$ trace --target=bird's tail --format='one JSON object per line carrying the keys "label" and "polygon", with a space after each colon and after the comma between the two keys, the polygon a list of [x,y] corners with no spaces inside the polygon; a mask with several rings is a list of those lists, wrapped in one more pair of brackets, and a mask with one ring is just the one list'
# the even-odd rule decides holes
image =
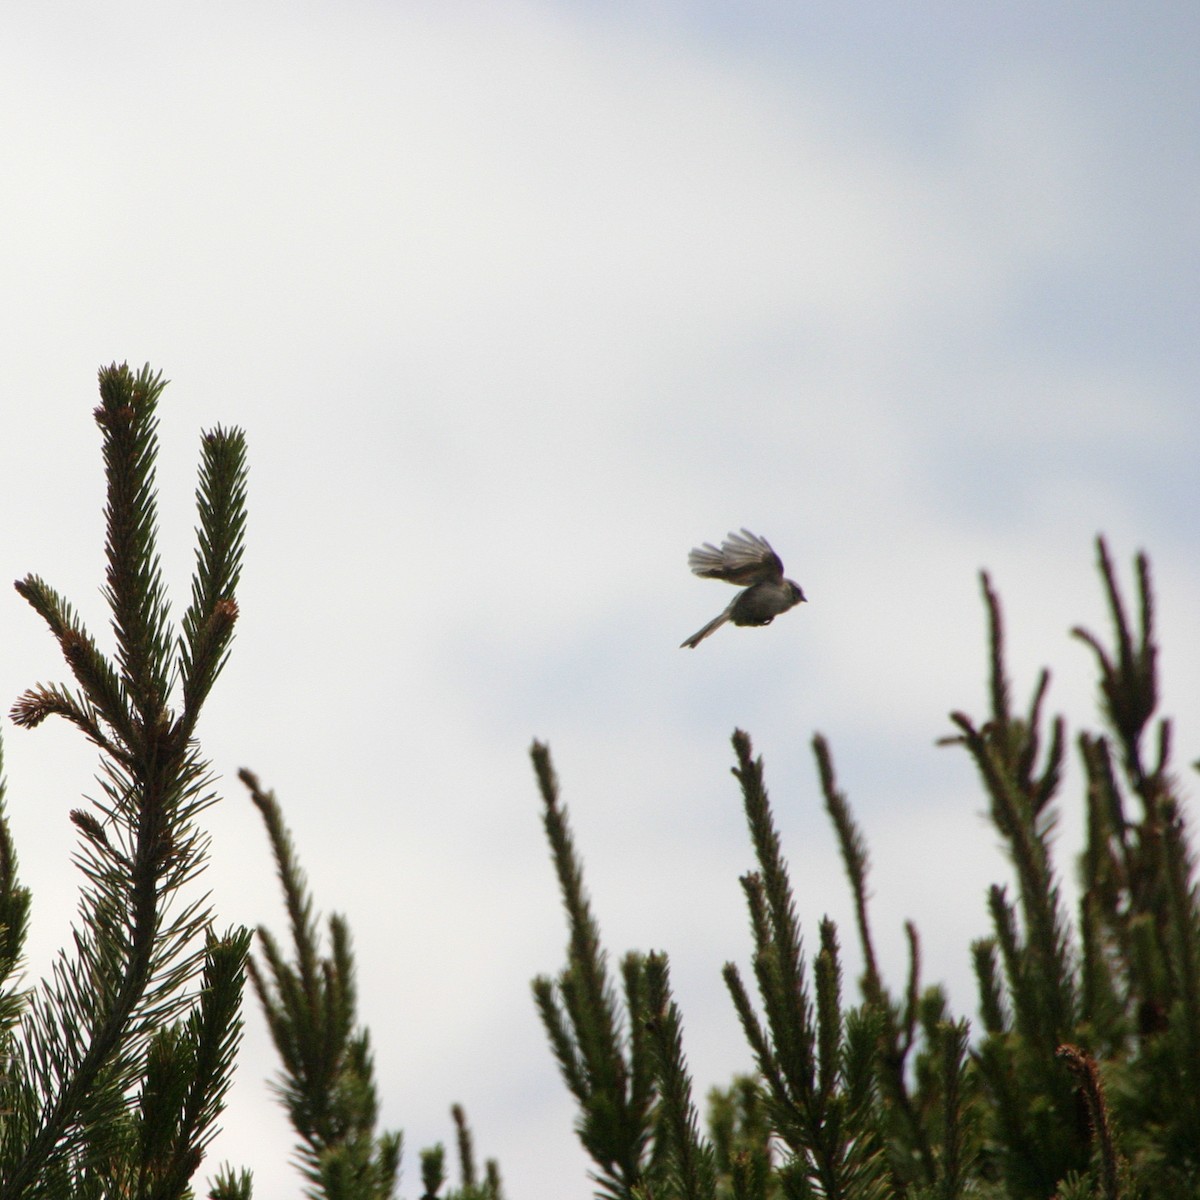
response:
{"label": "bird's tail", "polygon": [[729,620],[730,612],[726,610],[681,644],[680,648],[688,647],[695,648],[703,640],[714,632]]}

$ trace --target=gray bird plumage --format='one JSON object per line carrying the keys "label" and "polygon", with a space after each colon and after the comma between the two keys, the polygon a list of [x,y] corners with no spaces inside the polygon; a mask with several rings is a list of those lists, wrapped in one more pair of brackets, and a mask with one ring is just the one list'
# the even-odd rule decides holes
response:
{"label": "gray bird plumage", "polygon": [[800,586],[784,577],[782,561],[765,539],[743,528],[739,533],[730,533],[719,549],[708,542],[689,553],[688,562],[693,573],[704,578],[719,579],[744,588],[724,611],[680,646],[693,648],[727,622],[740,626],[762,626],[770,624],[773,619],[806,599]]}

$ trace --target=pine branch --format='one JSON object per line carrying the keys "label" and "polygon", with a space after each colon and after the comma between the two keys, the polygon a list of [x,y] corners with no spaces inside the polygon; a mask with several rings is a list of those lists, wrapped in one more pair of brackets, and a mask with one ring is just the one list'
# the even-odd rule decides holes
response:
{"label": "pine branch", "polygon": [[910,1144],[921,1174],[927,1182],[935,1178],[936,1170],[929,1136],[910,1094],[906,1063],[915,1040],[920,974],[920,948],[917,930],[911,922],[905,923],[910,965],[902,1014],[885,988],[878,970],[868,916],[867,879],[870,861],[865,839],[853,818],[848,799],[837,787],[832,755],[825,739],[818,734],[812,742],[826,807],[838,839],[846,874],[852,890],[865,966],[861,989],[865,1002],[878,1010],[881,1040],[874,1068],[878,1075],[879,1084],[898,1120],[895,1133]]}
{"label": "pine branch", "polygon": [[[454,1104],[451,1108],[451,1114],[455,1129],[461,1186],[447,1194],[446,1200],[503,1200],[503,1192],[498,1164],[493,1160],[486,1160],[483,1179],[479,1179],[475,1163],[473,1136],[462,1105]],[[433,1150],[434,1157],[429,1160],[431,1166],[441,1161],[435,1156],[443,1152],[440,1145]],[[422,1163],[431,1152],[422,1151]],[[442,1185],[439,1181],[433,1191]],[[433,1193],[427,1189],[427,1195]]]}
{"label": "pine branch", "polygon": [[[112,366],[100,372],[101,403],[95,414],[102,431],[107,484],[107,598],[118,647],[115,665],[104,656],[66,601],[32,574],[17,589],[49,625],[81,690],[77,695],[58,685],[29,689],[14,707],[14,720],[28,728],[55,714],[74,724],[102,750],[101,797],[70,817],[83,837],[75,860],[85,877],[73,948],[62,952],[29,1003],[11,1054],[6,1096],[12,1103],[11,1119],[0,1123],[0,1198],[73,1195],[77,1179],[92,1179],[115,1195],[136,1186],[144,1196],[181,1195],[199,1163],[220,1107],[235,1046],[242,963],[237,953],[215,952],[225,965],[216,976],[201,980],[211,916],[203,898],[186,901],[180,891],[202,871],[209,841],[195,820],[215,799],[208,770],[196,747],[173,727],[167,692],[172,671],[169,616],[158,563],[154,463],[157,453],[155,408],[163,385],[158,375]],[[145,1129],[155,1153],[139,1158],[134,1094],[143,1082],[153,1090],[190,1072],[190,1090],[170,1144],[160,1141],[162,1113]]]}
{"label": "pine branch", "polygon": [[184,696],[182,726],[184,736],[190,736],[203,703],[225,663],[238,611],[234,594],[240,577],[246,520],[246,444],[242,431],[217,428],[203,436],[202,464],[197,496],[200,523],[191,603],[184,618],[180,652]]}
{"label": "pine branch", "polygon": [[1196,1159],[1200,1159],[1200,897],[1194,883],[1195,865],[1188,848],[1182,816],[1173,802],[1165,807],[1168,933],[1177,997],[1172,1007],[1172,1033],[1179,1050],[1180,1097],[1177,1118],[1185,1137],[1197,1147]]}
{"label": "pine branch", "polygon": [[186,1021],[163,1028],[151,1044],[147,1058],[146,1082],[142,1088],[139,1127],[140,1158],[139,1194],[155,1200],[186,1196],[189,1182],[217,1130],[216,1121],[223,1109],[241,1036],[241,999],[244,968],[251,933],[241,928],[222,939],[210,939],[199,1002]]}
{"label": "pine branch", "polygon": [[1066,1044],[1058,1049],[1058,1056],[1078,1079],[1098,1147],[1103,1200],[1120,1200],[1121,1196],[1117,1156],[1107,1106],[1095,1061],[1077,1046]]}
{"label": "pine branch", "polygon": [[157,456],[157,404],[166,382],[146,366],[135,377],[127,366],[112,365],[99,371],[101,403],[93,413],[102,433],[107,486],[107,581],[104,595],[111,608],[118,645],[118,662],[132,706],[142,726],[150,728],[162,717],[167,699],[172,638],[157,546],[157,501],[155,487],[155,460]]}
{"label": "pine branch", "polygon": [[810,994],[792,891],[766,792],[761,759],[754,759],[749,737],[740,730],[733,735],[737,776],[760,873],[743,877],[755,940],[754,969],[765,1017],[765,1027],[755,1015],[735,967],[727,965],[724,976],[767,1088],[773,1129],[793,1155],[781,1170],[780,1180],[786,1195],[840,1197],[850,1200],[887,1200],[889,1184],[883,1158],[874,1081],[881,1028],[878,1005],[849,1017],[843,1014],[840,996],[840,958],[833,924],[822,923],[820,949],[814,967],[815,1006]]}
{"label": "pine branch", "polygon": [[235,1175],[233,1169],[226,1164],[220,1171],[211,1186],[208,1194],[209,1200],[252,1200],[252,1178],[248,1171],[242,1170]]}
{"label": "pine branch", "polygon": [[974,1146],[969,1143],[968,1117],[966,1099],[969,1029],[966,1021],[945,1023],[939,1027],[940,1077],[942,1095],[943,1125],[941,1141],[940,1176],[937,1193],[939,1200],[956,1200],[969,1195],[975,1157]]}
{"label": "pine branch", "polygon": [[646,961],[649,1021],[647,1025],[661,1098],[662,1120],[666,1135],[666,1161],[667,1185],[679,1200],[717,1200],[716,1164],[712,1147],[701,1139],[697,1114],[692,1098],[692,1085],[683,1051],[681,1017],[670,992],[668,963],[664,955],[651,954]]}
{"label": "pine branch", "polygon": [[599,1170],[593,1176],[607,1198],[629,1200],[652,1168],[646,1154],[651,1142],[651,1110],[654,1102],[653,1075],[642,1025],[645,1013],[645,958],[636,954],[627,955],[622,965],[628,1026],[621,1018],[617,997],[607,973],[606,956],[583,884],[582,867],[576,852],[547,746],[535,741],[530,752],[544,807],[543,820],[568,920],[569,936],[567,964],[555,983],[543,976],[533,981],[534,997],[565,1082],[580,1106],[577,1135]]}
{"label": "pine branch", "polygon": [[883,990],[870,931],[867,908],[867,877],[869,870],[869,857],[865,840],[854,819],[845,795],[838,790],[830,751],[826,741],[819,733],[811,742],[817,761],[821,785],[827,811],[836,832],[847,876],[851,886],[865,967],[865,974],[862,986],[865,997],[873,1003],[884,1003]]}
{"label": "pine branch", "polygon": [[[0,739],[0,1045],[7,1042],[8,1034],[24,1006],[25,993],[10,983],[20,970],[27,935],[31,897],[29,890],[19,884],[17,856],[7,818],[7,785],[3,770],[3,745]],[[3,1107],[2,1097],[6,1073],[0,1068],[0,1107]]]}
{"label": "pine branch", "polygon": [[[1100,673],[1100,687],[1105,714],[1122,748],[1125,768],[1137,791],[1149,805],[1152,801],[1157,773],[1147,773],[1143,759],[1142,738],[1157,706],[1157,648],[1154,638],[1152,594],[1148,559],[1140,553],[1136,560],[1139,596],[1139,629],[1136,635],[1131,628],[1113,564],[1103,537],[1097,539],[1097,557],[1113,624],[1115,650],[1111,655],[1097,637],[1081,627],[1073,628],[1073,635],[1093,649]],[[1160,731],[1165,756],[1168,732]]]}
{"label": "pine branch", "polygon": [[1003,657],[1003,625],[999,601],[985,572],[981,579],[989,616],[992,687],[992,719],[980,729],[961,711],[950,715],[961,734],[953,740],[965,745],[975,763],[990,799],[992,820],[1005,840],[1020,881],[1020,898],[1028,941],[1019,954],[1019,969],[1016,960],[1016,932],[999,934],[1013,984],[1019,982],[1018,1019],[1024,1019],[1027,1033],[1039,1029],[1047,1062],[1058,1043],[1071,1036],[1076,1018],[1077,999],[1068,925],[1046,845],[1054,817],[1047,806],[1059,783],[1063,741],[1062,723],[1055,721],[1043,769],[1038,776],[1036,762],[1041,736],[1039,725],[1049,673],[1041,672],[1027,721],[1015,721],[1008,712],[1008,686]]}
{"label": "pine branch", "polygon": [[453,1104],[450,1109],[455,1128],[460,1168],[460,1176],[463,1186],[467,1188],[475,1188],[477,1181],[474,1158],[474,1150],[472,1134],[466,1120],[465,1113],[461,1105]]}
{"label": "pine branch", "polygon": [[[780,1102],[798,1104],[810,1123],[819,1122],[815,1084],[815,1036],[799,927],[787,872],[764,785],[761,759],[754,759],[749,737],[738,729],[732,737],[738,764],[733,771],[741,786],[746,817],[761,874],[752,878],[761,881],[751,888],[748,877],[742,880],[751,906],[756,939],[755,972],[773,1045],[771,1066],[778,1065],[775,1093]],[[760,887],[764,905],[760,908],[753,897]],[[760,1068],[770,1081],[767,1063],[760,1062]]]}
{"label": "pine branch", "polygon": [[298,1160],[312,1200],[389,1200],[396,1192],[403,1140],[399,1132],[376,1133],[378,1104],[368,1032],[355,1028],[357,997],[354,961],[347,924],[336,914],[329,920],[330,955],[322,958],[312,899],[276,798],[245,768],[238,773],[260,813],[268,833],[286,903],[295,960],[285,961],[273,936],[263,926],[258,929],[259,947],[266,962],[249,959],[248,970],[283,1067],[275,1089],[299,1138]]}
{"label": "pine branch", "polygon": [[[68,602],[35,574],[15,583],[15,588],[44,619],[58,642],[68,665],[82,689],[80,697],[72,697],[62,688],[38,687],[25,692],[11,711],[14,722],[32,729],[49,715],[61,715],[74,723],[102,749],[126,762],[139,748],[136,722],[131,713],[120,676],[88,633]],[[102,729],[102,721],[115,735],[115,744]]]}

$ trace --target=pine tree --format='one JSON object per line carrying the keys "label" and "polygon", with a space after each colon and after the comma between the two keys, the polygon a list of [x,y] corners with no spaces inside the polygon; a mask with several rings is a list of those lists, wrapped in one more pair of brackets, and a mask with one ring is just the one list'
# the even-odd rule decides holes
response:
{"label": "pine tree", "polygon": [[[185,1196],[216,1130],[241,1034],[240,1001],[250,934],[243,928],[218,933],[213,912],[191,886],[204,867],[209,839],[196,820],[217,799],[211,773],[194,737],[201,710],[226,660],[238,612],[235,594],[242,561],[246,482],[245,441],[240,430],[218,428],[204,434],[197,498],[199,525],[191,601],[176,635],[160,572],[156,507],[157,405],[165,384],[159,374],[115,365],[101,370],[96,421],[101,431],[107,491],[105,597],[117,648],[106,655],[67,600],[35,574],[18,581],[17,590],[45,621],[59,645],[75,685],[37,685],[20,696],[11,713],[16,725],[31,729],[55,715],[77,727],[100,751],[100,799],[70,814],[81,838],[76,860],[84,879],[72,946],[61,951],[48,977],[29,992],[14,991],[10,983],[21,949],[29,898],[15,883],[15,864],[6,827],[0,834],[0,963],[6,988],[0,1006],[6,1062],[0,1081],[0,1199],[5,1200]],[[219,1189],[224,1196],[249,1196],[249,1179],[228,1174]]]}
{"label": "pine tree", "polygon": [[1128,614],[1106,544],[1098,540],[1099,566],[1113,626],[1113,646],[1083,629],[1072,631],[1096,656],[1105,731],[1077,738],[1086,781],[1087,841],[1079,862],[1081,901],[1077,919],[1069,913],[1051,843],[1067,745],[1064,720],[1043,716],[1050,674],[1042,671],[1025,714],[1012,711],[1000,602],[987,575],[981,580],[989,624],[990,713],[984,723],[954,711],[952,743],[972,757],[1016,877],[1015,896],[998,884],[987,893],[992,932],[970,948],[979,987],[979,1030],[950,1014],[942,988],[920,984],[920,942],[915,926],[906,925],[910,966],[903,994],[893,996],[879,974],[868,910],[866,842],[835,779],[831,750],[820,734],[812,740],[818,776],[853,896],[864,965],[857,1005],[844,1002],[838,931],[823,920],[811,964],[806,957],[786,862],[765,788],[763,765],[741,730],[733,735],[735,767],[758,868],[741,879],[749,909],[759,1013],[737,967],[727,963],[724,975],[756,1068],[710,1098],[710,1140],[698,1133],[683,1052],[681,1016],[668,995],[666,956],[627,954],[624,1014],[607,979],[604,954],[546,747],[535,744],[533,758],[571,935],[566,967],[556,983],[538,978],[534,991],[559,1068],[580,1107],[579,1137],[597,1165],[598,1197],[665,1200],[718,1196],[741,1200],[1147,1200],[1200,1198],[1200,891],[1170,756],[1171,723],[1158,717],[1157,649],[1148,560],[1137,556],[1137,627]]}

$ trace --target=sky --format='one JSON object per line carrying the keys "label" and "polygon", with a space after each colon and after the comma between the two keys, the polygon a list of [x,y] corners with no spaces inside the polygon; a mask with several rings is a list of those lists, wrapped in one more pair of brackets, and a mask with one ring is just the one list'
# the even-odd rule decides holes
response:
{"label": "sky", "polygon": [[[762,756],[810,945],[823,914],[838,920],[854,980],[852,910],[809,746],[823,732],[871,850],[874,935],[891,986],[903,986],[905,919],[921,930],[926,982],[945,982],[957,1014],[974,1016],[969,943],[987,932],[986,887],[1011,878],[965,752],[938,746],[954,709],[985,717],[985,625],[978,571],[987,569],[1004,602],[1014,697],[1024,706],[1043,664],[1071,732],[1097,727],[1093,666],[1072,625],[1109,635],[1093,540],[1105,533],[1129,590],[1135,552],[1150,553],[1156,590],[1164,712],[1174,717],[1180,783],[1195,820],[1193,760],[1200,756],[1199,514],[1200,17],[1192,4],[1005,4],[448,2],[16,3],[0,38],[1,467],[10,502],[0,577],[40,573],[102,631],[103,495],[94,373],[113,360],[164,372],[159,473],[163,568],[181,614],[188,599],[200,431],[240,425],[250,442],[250,516],[236,646],[198,729],[224,798],[207,816],[217,924],[285,926],[266,837],[235,772],[248,766],[278,795],[319,907],[349,920],[387,1127],[405,1131],[404,1198],[420,1195],[418,1148],[453,1139],[450,1103],[466,1106],[480,1157],[497,1156],[511,1200],[581,1200],[592,1193],[570,1103],[536,1018],[528,983],[562,967],[566,937],[527,751],[534,737],[550,742],[597,916],[614,963],[627,949],[666,950],[700,1092],[751,1065],[719,972],[751,952],[738,876],[753,866],[731,765],[730,732],[746,728]],[[68,811],[95,792],[95,754],[66,728],[16,729],[4,721],[10,821],[33,904],[31,978],[69,936],[78,883]],[[765,629],[724,628],[693,652],[678,646],[734,595],[687,572],[687,550],[744,525],[769,539],[810,601]],[[298,1195],[287,1124],[266,1083],[277,1070],[255,1001],[248,999],[245,1045],[223,1132],[197,1182],[224,1161],[253,1170],[261,1200]],[[51,637],[15,593],[0,603],[0,700],[65,674]],[[1079,843],[1080,773],[1072,767],[1061,797],[1058,866],[1069,881]]]}

